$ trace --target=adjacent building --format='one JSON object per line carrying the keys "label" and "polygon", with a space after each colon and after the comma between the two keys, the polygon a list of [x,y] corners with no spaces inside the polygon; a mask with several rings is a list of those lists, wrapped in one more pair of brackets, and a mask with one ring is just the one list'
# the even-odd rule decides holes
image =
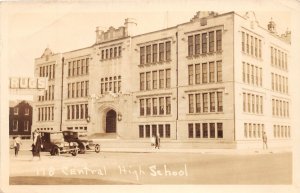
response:
{"label": "adjacent building", "polygon": [[268,26],[260,26],[253,12],[248,12],[243,16],[234,12],[219,14],[212,12],[198,12],[189,22],[165,29],[138,35],[134,34],[137,24],[134,19],[126,19],[124,25],[116,29],[112,26],[107,30],[96,28],[96,42],[92,46],[64,53],[53,53],[48,47],[41,57],[35,59],[35,76],[48,77],[48,88],[43,96],[36,96],[34,100],[33,128],[40,130],[86,130],[89,134],[112,133],[122,139],[143,141],[160,132],[161,140],[191,144],[204,144],[210,147],[227,147],[236,148],[250,146],[256,147],[261,146],[262,133],[267,132],[270,143],[281,146],[289,145],[292,132],[289,109],[291,103],[289,89],[290,31],[282,35],[277,35],[275,22],[271,20]]}
{"label": "adjacent building", "polygon": [[10,138],[16,137],[16,136],[20,135],[22,139],[30,139],[31,137],[32,116],[32,107],[30,103],[25,101],[17,102],[12,100],[9,104],[9,132]]}

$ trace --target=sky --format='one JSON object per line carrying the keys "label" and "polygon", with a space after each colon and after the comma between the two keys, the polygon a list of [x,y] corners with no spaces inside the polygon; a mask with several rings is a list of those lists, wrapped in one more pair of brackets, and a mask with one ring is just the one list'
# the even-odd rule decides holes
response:
{"label": "sky", "polygon": [[[182,23],[187,22],[195,15],[197,11],[206,10],[213,10],[222,13],[232,11],[232,4],[226,4],[222,7],[212,6],[219,4],[218,1],[213,0],[211,4],[205,1],[191,1],[179,1],[184,3],[183,4],[173,1],[173,3],[153,3],[154,1],[89,1],[85,3],[76,2],[72,3],[7,3],[5,9],[6,13],[4,18],[7,22],[1,32],[7,34],[8,56],[9,76],[33,76],[34,63],[34,59],[40,57],[47,46],[55,53],[65,52],[90,46],[95,43],[95,30],[97,26],[107,29],[111,26],[116,28],[123,25],[125,18],[135,18],[138,24],[137,29],[137,34],[141,34],[166,28]],[[279,33],[284,33],[286,29],[291,27],[291,16],[284,6],[278,6],[261,5],[260,1],[255,1],[260,3],[253,3],[245,7],[255,8],[256,17],[260,25],[266,27],[271,18],[276,22]],[[243,6],[236,9],[239,13],[244,14]],[[260,8],[266,6],[265,10]]]}

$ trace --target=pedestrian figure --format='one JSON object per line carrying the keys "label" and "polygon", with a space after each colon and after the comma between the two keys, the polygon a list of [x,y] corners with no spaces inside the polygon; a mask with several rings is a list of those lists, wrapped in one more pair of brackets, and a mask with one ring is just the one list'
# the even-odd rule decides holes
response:
{"label": "pedestrian figure", "polygon": [[156,148],[160,149],[160,135],[158,132],[157,135],[155,137],[155,150]]}
{"label": "pedestrian figure", "polygon": [[20,136],[18,136],[14,138],[14,142],[15,156],[16,158],[18,155],[18,153],[20,149],[20,147],[21,143],[22,145]]}
{"label": "pedestrian figure", "polygon": [[263,141],[263,149],[266,149],[264,148],[268,149],[267,141],[267,137],[266,132],[264,132],[262,137]]}
{"label": "pedestrian figure", "polygon": [[33,134],[33,138],[32,151],[33,159],[38,156],[40,161],[41,158],[40,156],[41,146],[41,138],[39,132],[35,131]]}

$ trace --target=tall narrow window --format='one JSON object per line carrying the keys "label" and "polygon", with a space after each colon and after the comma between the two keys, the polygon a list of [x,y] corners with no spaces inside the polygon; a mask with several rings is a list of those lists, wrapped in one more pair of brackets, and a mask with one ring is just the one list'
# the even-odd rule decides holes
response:
{"label": "tall narrow window", "polygon": [[171,70],[170,69],[166,69],[166,88],[170,88],[171,86]]}
{"label": "tall narrow window", "polygon": [[274,92],[274,73],[271,73],[271,77],[272,81],[271,79],[272,85],[272,89]]}
{"label": "tall narrow window", "polygon": [[217,123],[217,138],[223,138],[223,124],[221,123]]}
{"label": "tall narrow window", "polygon": [[215,63],[213,62],[209,62],[209,82],[211,83],[215,81]]}
{"label": "tall narrow window", "polygon": [[209,52],[214,52],[214,43],[215,45],[214,38],[214,31],[210,32],[209,33]]}
{"label": "tall narrow window", "polygon": [[120,45],[118,48],[118,57],[121,57],[122,55],[122,47]]}
{"label": "tall narrow window", "polygon": [[166,114],[171,114],[171,97],[166,97]]}
{"label": "tall narrow window", "polygon": [[159,46],[159,59],[160,63],[162,61],[164,61],[164,43],[160,43]]}
{"label": "tall narrow window", "polygon": [[217,92],[217,104],[218,112],[222,112],[223,110],[223,97],[222,92]]}
{"label": "tall narrow window", "polygon": [[146,99],[146,115],[151,115],[151,99]]}
{"label": "tall narrow window", "polygon": [[200,34],[196,34],[198,35],[195,35],[195,53],[196,55],[200,54]]}
{"label": "tall narrow window", "polygon": [[203,133],[203,138],[208,138],[208,124],[207,123],[203,123],[202,125]]}
{"label": "tall narrow window", "polygon": [[211,123],[209,124],[210,128],[210,138],[215,138],[215,123]]}
{"label": "tall narrow window", "polygon": [[151,72],[146,72],[146,90],[150,90],[151,88]]}
{"label": "tall narrow window", "polygon": [[245,34],[246,33],[242,32],[242,51],[245,52]]}
{"label": "tall narrow window", "polygon": [[146,125],[145,127],[146,133],[146,138],[149,138],[150,136],[150,125]]}
{"label": "tall narrow window", "polygon": [[217,82],[222,82],[222,61],[217,61]]}
{"label": "tall narrow window", "polygon": [[203,112],[208,112],[208,93],[203,93]]}
{"label": "tall narrow window", "polygon": [[153,98],[152,101],[153,110],[151,111],[153,111],[153,115],[157,115],[157,98]]}
{"label": "tall narrow window", "polygon": [[200,103],[201,94],[197,94],[195,95],[196,97],[196,113],[200,113],[201,111],[201,101]]}
{"label": "tall narrow window", "polygon": [[260,96],[260,113],[263,114],[263,98],[264,97]]}
{"label": "tall narrow window", "polygon": [[151,45],[147,45],[149,46],[146,46],[146,63],[151,63]]}
{"label": "tall narrow window", "polygon": [[145,89],[145,73],[140,73],[140,89],[141,91]]}
{"label": "tall narrow window", "polygon": [[210,112],[215,112],[215,93],[213,92],[211,93],[210,94]]}
{"label": "tall narrow window", "polygon": [[145,101],[144,99],[140,99],[140,116],[144,116],[145,115],[144,110],[145,112],[144,107],[145,109],[145,103],[144,105]]}
{"label": "tall narrow window", "polygon": [[164,97],[160,97],[159,100],[159,113],[160,115],[164,115]]}
{"label": "tall narrow window", "polygon": [[145,62],[145,47],[140,47],[140,64],[144,64]]}
{"label": "tall narrow window", "polygon": [[243,112],[246,112],[246,93],[243,93]]}
{"label": "tall narrow window", "polygon": [[89,58],[86,58],[86,70],[85,74],[88,74],[89,72]]}
{"label": "tall narrow window", "polygon": [[195,137],[197,138],[201,138],[201,132],[200,123],[196,123],[195,126]]}
{"label": "tall narrow window", "polygon": [[152,87],[153,89],[157,89],[157,71],[153,71],[152,74],[152,80],[153,84]]}
{"label": "tall narrow window", "polygon": [[195,64],[195,84],[200,84],[200,64]]}
{"label": "tall narrow window", "polygon": [[217,51],[221,51],[222,49],[222,31],[221,30],[217,30],[216,33],[216,49]]}
{"label": "tall narrow window", "polygon": [[249,55],[249,34],[246,34],[246,46],[247,52]]}
{"label": "tall narrow window", "polygon": [[143,125],[139,125],[139,138],[144,138],[144,126]]}
{"label": "tall narrow window", "polygon": [[259,58],[263,57],[262,56],[262,47],[261,40],[259,40]]}
{"label": "tall narrow window", "polygon": [[152,60],[154,63],[157,62],[157,44],[153,44],[152,46],[153,52],[152,56]]}
{"label": "tall narrow window", "polygon": [[192,94],[187,95],[189,96],[189,113],[194,113],[194,95]]}
{"label": "tall narrow window", "polygon": [[252,56],[253,54],[253,36],[251,36],[250,41],[251,39],[250,45],[251,43],[251,47],[250,52]]}
{"label": "tall narrow window", "polygon": [[189,123],[188,126],[188,136],[189,138],[193,138],[194,136],[193,124],[191,123]]}
{"label": "tall narrow window", "polygon": [[202,83],[207,83],[207,63],[202,63]]}
{"label": "tall narrow window", "polygon": [[188,36],[188,56],[192,56],[193,54],[193,36]]}
{"label": "tall narrow window", "polygon": [[164,70],[159,70],[159,88],[164,88]]}
{"label": "tall narrow window", "polygon": [[256,51],[258,51],[257,47],[258,45],[258,41],[257,40],[259,39],[255,38],[255,43],[254,41],[255,45],[254,48],[255,46],[254,53],[256,58],[258,55],[257,56],[258,52]]}
{"label": "tall narrow window", "polygon": [[202,36],[202,53],[207,53],[207,33],[203,33]]}
{"label": "tall narrow window", "polygon": [[114,58],[118,57],[117,56],[117,47],[114,47]]}
{"label": "tall narrow window", "polygon": [[171,60],[171,43],[172,42],[168,41],[166,43],[166,58],[167,62],[169,60]]}
{"label": "tall narrow window", "polygon": [[188,65],[188,79],[189,77],[188,81],[189,85],[193,85],[193,76],[194,78],[193,73],[193,65],[191,64],[192,65]]}

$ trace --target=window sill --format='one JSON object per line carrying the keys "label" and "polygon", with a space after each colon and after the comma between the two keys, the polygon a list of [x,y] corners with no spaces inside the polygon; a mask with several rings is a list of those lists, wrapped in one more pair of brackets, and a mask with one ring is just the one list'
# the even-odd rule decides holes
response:
{"label": "window sill", "polygon": [[172,115],[170,114],[166,115],[147,115],[141,116],[141,115],[137,118],[151,118],[164,117],[172,117]]}
{"label": "window sill", "polygon": [[223,110],[222,112],[208,112],[194,113],[188,113],[186,114],[190,116],[197,115],[206,115],[219,114],[224,114]]}

